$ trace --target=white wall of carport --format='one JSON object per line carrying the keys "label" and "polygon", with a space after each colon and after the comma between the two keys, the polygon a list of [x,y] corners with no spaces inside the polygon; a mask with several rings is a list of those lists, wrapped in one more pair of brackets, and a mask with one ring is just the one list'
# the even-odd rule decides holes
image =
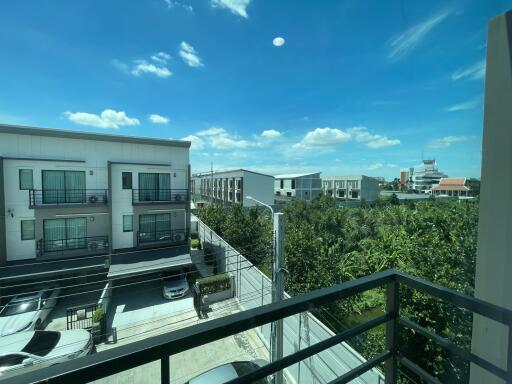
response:
{"label": "white wall of carport", "polygon": [[247,194],[258,200],[269,205],[274,205],[274,177],[269,175],[265,175],[249,172],[243,172],[243,207],[257,206],[257,203],[251,200],[247,199]]}
{"label": "white wall of carport", "polygon": [[[110,141],[89,140],[4,133],[0,133],[0,156],[4,157],[31,158],[41,158],[71,160],[81,160],[85,163],[50,161],[16,160],[4,159],[4,168],[6,232],[7,261],[31,258],[36,258],[35,241],[21,241],[21,219],[34,219],[34,211],[28,208],[28,191],[19,191],[19,182],[18,169],[23,168],[30,168],[34,170],[34,189],[41,189],[41,169],[80,170],[86,170],[86,188],[91,189],[104,189],[108,188],[107,161],[118,162],[157,163],[170,164],[173,172],[179,173],[185,189],[187,185],[187,170],[189,162],[189,149],[184,147],[176,147],[157,145],[129,143]],[[7,214],[7,210],[14,207],[14,219]],[[171,187],[178,188],[178,182]],[[93,175],[89,175],[89,170],[93,170]]]}

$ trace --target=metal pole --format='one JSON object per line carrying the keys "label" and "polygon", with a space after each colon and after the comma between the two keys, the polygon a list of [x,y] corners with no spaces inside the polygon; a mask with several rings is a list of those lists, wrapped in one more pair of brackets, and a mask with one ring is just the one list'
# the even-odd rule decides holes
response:
{"label": "metal pole", "polygon": [[[275,213],[273,216],[273,243],[274,247],[273,258],[273,269],[272,278],[273,276],[272,302],[277,302],[283,300],[284,287],[283,280],[284,240],[284,213]],[[283,319],[279,319],[271,324],[272,330],[271,334],[273,339],[272,348],[272,363],[283,358]],[[274,384],[283,384],[283,371],[281,370],[275,373],[274,380]]]}
{"label": "metal pole", "polygon": [[392,315],[392,319],[387,322],[386,327],[386,348],[394,354],[387,360],[385,364],[385,384],[396,384],[398,377],[398,359],[399,337],[399,282],[395,279],[387,285],[386,306],[386,311]]}

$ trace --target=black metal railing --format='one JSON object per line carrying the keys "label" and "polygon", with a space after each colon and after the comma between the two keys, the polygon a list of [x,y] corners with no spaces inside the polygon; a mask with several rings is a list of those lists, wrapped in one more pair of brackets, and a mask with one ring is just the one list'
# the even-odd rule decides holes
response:
{"label": "black metal railing", "polygon": [[108,203],[108,191],[105,189],[51,189],[35,190],[33,189],[29,191],[29,202],[30,208],[37,207],[76,204],[94,204],[103,205]]}
{"label": "black metal railing", "polygon": [[385,384],[396,384],[399,365],[407,368],[429,383],[441,382],[410,360],[404,354],[400,344],[399,333],[401,328],[415,330],[455,355],[480,367],[508,383],[512,383],[512,337],[508,338],[508,369],[498,367],[482,357],[459,347],[451,341],[428,330],[411,321],[400,316],[400,287],[405,286],[508,326],[510,335],[512,335],[512,311],[394,270],[389,270],[323,289],[317,290],[276,303],[267,305],[149,338],[91,355],[27,373],[5,380],[3,384],[17,384],[31,382],[60,383],[87,382],[96,380],[158,360],[161,365],[161,383],[168,384],[170,380],[170,356],[275,321],[291,316],[340,299],[344,299],[375,288],[386,287],[386,313],[363,324],[340,332],[331,337],[272,362],[252,372],[227,382],[231,384],[250,383],[273,374],[382,324],[386,325],[386,341],[385,350],[330,382],[338,384],[347,383],[385,362]]}
{"label": "black metal railing", "polygon": [[137,239],[139,244],[152,243],[160,243],[158,242],[167,243],[175,243],[177,244],[186,242],[187,236],[187,231],[184,229],[179,229],[175,230],[149,231],[137,231]]}
{"label": "black metal railing", "polygon": [[132,200],[133,204],[161,203],[181,203],[188,202],[189,196],[188,189],[132,189]]}
{"label": "black metal railing", "polygon": [[63,256],[70,255],[77,255],[100,254],[109,252],[109,247],[108,236],[93,236],[91,237],[83,237],[51,240],[47,239],[40,239],[36,242],[37,252],[39,256],[44,256],[49,255],[54,256],[59,254]]}

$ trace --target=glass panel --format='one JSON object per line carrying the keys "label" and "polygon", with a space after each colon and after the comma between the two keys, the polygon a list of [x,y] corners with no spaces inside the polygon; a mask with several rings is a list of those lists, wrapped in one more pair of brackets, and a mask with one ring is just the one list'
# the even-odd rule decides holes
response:
{"label": "glass panel", "polygon": [[171,234],[170,229],[171,231],[170,220],[170,214],[166,213],[168,214],[159,214],[155,215],[155,224],[156,234],[155,236],[156,240],[160,241],[165,240],[170,240],[171,238]]}
{"label": "glass panel", "polygon": [[44,251],[54,251],[58,250],[65,249],[66,241],[66,219],[54,219],[50,220],[44,220]]}
{"label": "glass panel", "polygon": [[20,169],[19,172],[19,182],[20,190],[26,190],[33,189],[33,171],[30,169]]}
{"label": "glass panel", "polygon": [[155,215],[139,215],[139,238],[141,242],[154,241],[155,237]]}
{"label": "glass panel", "polygon": [[31,240],[35,239],[35,221],[33,220],[22,220],[21,223],[21,240]]}
{"label": "glass panel", "polygon": [[67,203],[84,203],[86,200],[86,194],[85,187],[86,189],[85,180],[85,171],[65,171],[65,198]]}
{"label": "glass panel", "polygon": [[154,173],[139,173],[139,201],[155,201],[158,188],[158,174]]}
{"label": "glass panel", "polygon": [[123,215],[123,232],[132,232],[133,230],[133,215]]}
{"label": "glass panel", "polygon": [[132,189],[132,173],[130,172],[122,172],[122,188],[125,189]]}
{"label": "glass panel", "polygon": [[66,219],[67,235],[67,249],[73,249],[86,248],[86,235],[87,219],[83,217],[79,218],[74,218]]}
{"label": "glass panel", "polygon": [[65,201],[64,188],[65,190],[65,175],[64,171],[42,171],[43,185],[43,204],[55,204],[60,203]]}
{"label": "glass panel", "polygon": [[159,201],[169,201],[171,196],[170,195],[170,174],[161,173],[160,175],[159,173]]}

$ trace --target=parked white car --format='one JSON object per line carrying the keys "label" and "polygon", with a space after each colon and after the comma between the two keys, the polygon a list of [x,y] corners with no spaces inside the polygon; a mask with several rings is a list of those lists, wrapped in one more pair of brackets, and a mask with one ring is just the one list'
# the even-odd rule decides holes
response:
{"label": "parked white car", "polygon": [[[205,372],[189,380],[186,384],[221,384],[244,375],[260,368],[267,364],[267,361],[260,359],[250,361],[237,361],[221,365]],[[253,382],[253,384],[269,384],[270,382],[266,377]]]}
{"label": "parked white car", "polygon": [[53,331],[40,331],[22,332],[0,338],[0,379],[56,364],[86,355],[91,351],[93,344],[91,334],[85,330],[78,329],[59,332]]}
{"label": "parked white car", "polygon": [[0,336],[7,336],[18,332],[35,330],[40,329],[46,319],[55,306],[60,292],[60,288],[56,286],[42,288],[38,291],[18,295],[13,298],[4,306],[0,312]]}
{"label": "parked white car", "polygon": [[174,299],[184,297],[189,291],[189,287],[186,275],[185,273],[172,272],[168,272],[163,275],[162,286],[162,294],[165,299]]}

